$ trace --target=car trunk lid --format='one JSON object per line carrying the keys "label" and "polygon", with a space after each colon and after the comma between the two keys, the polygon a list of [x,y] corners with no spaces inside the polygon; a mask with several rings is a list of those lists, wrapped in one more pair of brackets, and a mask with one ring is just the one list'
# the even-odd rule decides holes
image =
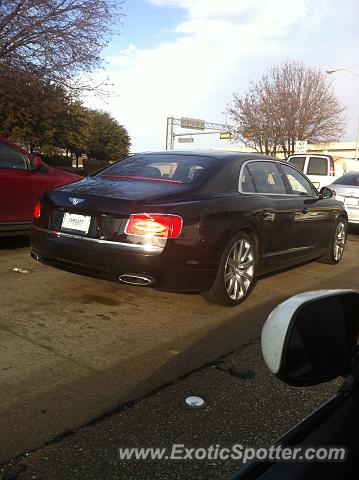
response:
{"label": "car trunk lid", "polygon": [[[41,217],[41,226],[52,231],[64,231],[64,217],[66,213],[91,217],[91,223],[85,236],[102,240],[121,241],[127,241],[124,232],[127,221],[132,213],[143,213],[146,209],[146,204],[159,205],[163,200],[167,200],[173,196],[178,197],[179,193],[189,190],[189,185],[166,182],[133,180],[125,179],[110,179],[98,177],[88,177],[74,184],[66,185],[50,191],[46,195],[44,206]],[[167,207],[158,206],[158,213],[166,213]]]}

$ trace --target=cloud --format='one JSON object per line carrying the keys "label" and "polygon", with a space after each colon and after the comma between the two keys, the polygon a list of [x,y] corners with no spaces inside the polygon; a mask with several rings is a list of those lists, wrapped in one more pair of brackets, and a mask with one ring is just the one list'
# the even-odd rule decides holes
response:
{"label": "cloud", "polygon": [[[117,95],[106,105],[96,105],[109,111],[128,128],[133,141],[133,151],[163,149],[165,144],[165,125],[167,116],[191,116],[215,122],[224,122],[223,112],[234,91],[244,91],[251,79],[258,77],[268,65],[296,56],[299,46],[295,42],[288,46],[288,34],[307,22],[315,25],[316,15],[320,15],[320,3],[312,0],[189,0],[146,0],[157,6],[182,8],[186,14],[186,20],[177,25],[172,40],[150,49],[142,49],[130,44],[115,57],[109,58],[108,72]],[[196,140],[195,145],[215,145],[214,137],[206,136]]]}
{"label": "cloud", "polygon": [[186,9],[190,7],[196,0],[148,0],[147,3],[148,3],[159,6],[174,7]]}

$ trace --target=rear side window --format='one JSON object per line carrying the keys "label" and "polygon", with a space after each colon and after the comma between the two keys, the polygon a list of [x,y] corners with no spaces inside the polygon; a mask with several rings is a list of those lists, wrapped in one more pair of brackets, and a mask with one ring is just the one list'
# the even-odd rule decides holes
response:
{"label": "rear side window", "polygon": [[20,152],[0,142],[0,168],[10,169],[27,170],[26,163],[26,156]]}
{"label": "rear side window", "polygon": [[170,155],[135,155],[122,160],[100,172],[99,176],[118,178],[141,180],[162,181],[177,183],[191,183],[196,181],[203,176],[205,170],[211,167],[216,161],[214,158],[202,156],[180,155]]}
{"label": "rear side window", "polygon": [[251,176],[247,166],[244,169],[241,182],[241,188],[242,192],[248,193],[252,193],[256,191],[255,187],[251,178]]}
{"label": "rear side window", "polygon": [[321,175],[325,176],[329,174],[328,164],[329,162],[327,158],[319,157],[310,157],[309,160],[307,171],[307,175]]}
{"label": "rear side window", "polygon": [[276,164],[272,162],[262,162],[258,161],[247,164],[247,167],[250,173],[258,193],[277,194],[287,194],[284,182]]}
{"label": "rear side window", "polygon": [[301,157],[297,156],[299,157],[293,157],[288,160],[289,163],[293,165],[298,169],[303,172],[304,170],[305,163],[306,157]]}
{"label": "rear side window", "polygon": [[351,172],[353,173],[349,173],[339,178],[333,182],[333,184],[344,185],[355,186],[359,186],[359,172]]}

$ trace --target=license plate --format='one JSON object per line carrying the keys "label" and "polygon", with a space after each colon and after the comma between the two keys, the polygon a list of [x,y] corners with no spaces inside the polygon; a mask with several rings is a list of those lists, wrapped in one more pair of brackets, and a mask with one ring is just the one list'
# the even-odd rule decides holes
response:
{"label": "license plate", "polygon": [[359,199],[355,198],[346,197],[344,201],[345,205],[352,206],[359,206]]}
{"label": "license plate", "polygon": [[63,218],[62,225],[61,229],[79,233],[83,234],[87,234],[89,230],[91,220],[91,216],[80,215],[78,214],[65,213]]}

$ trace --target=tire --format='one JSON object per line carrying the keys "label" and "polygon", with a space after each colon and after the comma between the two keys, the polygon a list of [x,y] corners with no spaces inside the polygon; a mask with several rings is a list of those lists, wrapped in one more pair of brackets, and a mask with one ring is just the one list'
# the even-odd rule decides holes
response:
{"label": "tire", "polygon": [[235,306],[242,302],[249,294],[253,286],[255,279],[255,273],[257,261],[257,252],[255,239],[245,232],[239,232],[227,245],[224,250],[221,257],[219,268],[214,281],[210,289],[202,294],[206,300],[212,303],[229,306]]}
{"label": "tire", "polygon": [[339,263],[342,257],[344,252],[347,235],[347,221],[341,217],[337,222],[331,239],[326,252],[323,256],[318,259],[318,262],[322,263],[331,264],[333,265]]}

